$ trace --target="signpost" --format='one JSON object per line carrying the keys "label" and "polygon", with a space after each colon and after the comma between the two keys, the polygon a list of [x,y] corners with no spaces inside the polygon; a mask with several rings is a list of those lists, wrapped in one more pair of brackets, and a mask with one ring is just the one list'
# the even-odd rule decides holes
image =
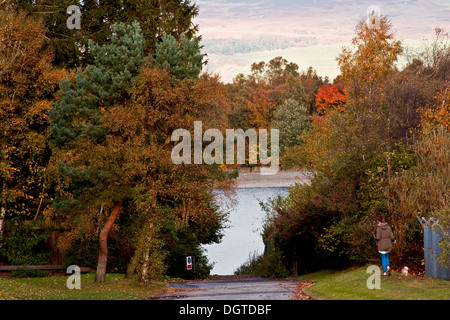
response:
{"label": "signpost", "polygon": [[194,260],[193,256],[187,256],[186,259],[186,269],[190,271],[194,269]]}

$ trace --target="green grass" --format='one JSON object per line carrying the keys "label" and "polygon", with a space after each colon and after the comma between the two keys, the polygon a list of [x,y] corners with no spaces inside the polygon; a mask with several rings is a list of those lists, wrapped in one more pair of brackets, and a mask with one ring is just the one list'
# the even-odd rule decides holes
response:
{"label": "green grass", "polygon": [[424,277],[402,276],[398,273],[392,271],[391,276],[381,277],[380,289],[368,289],[366,284],[368,277],[372,274],[366,273],[367,266],[362,268],[346,270],[341,272],[322,271],[301,276],[302,279],[314,280],[316,283],[305,290],[305,293],[316,299],[337,300],[450,300],[450,281],[441,279],[430,278]]}
{"label": "green grass", "polygon": [[33,278],[0,278],[0,299],[13,300],[17,299],[20,300],[131,300],[148,298],[154,295],[163,289],[165,285],[164,281],[158,282],[153,282],[148,285],[141,285],[134,279],[125,279],[123,274],[107,274],[106,279],[104,283],[94,283],[95,273],[81,274],[81,289],[68,289],[66,283],[68,276],[39,277]]}

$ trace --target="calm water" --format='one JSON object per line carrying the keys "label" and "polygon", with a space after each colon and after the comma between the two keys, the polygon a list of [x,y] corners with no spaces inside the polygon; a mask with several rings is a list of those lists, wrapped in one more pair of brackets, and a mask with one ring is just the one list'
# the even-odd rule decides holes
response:
{"label": "calm water", "polygon": [[206,249],[206,254],[210,262],[215,264],[210,274],[228,275],[233,274],[236,269],[248,260],[249,256],[256,252],[260,254],[264,252],[264,244],[261,237],[262,227],[266,214],[261,208],[259,204],[260,200],[264,202],[278,194],[287,194],[288,188],[248,188],[246,189],[237,189],[235,198],[237,202],[230,212],[228,226],[224,231],[224,236],[221,242],[222,243],[202,246]]}

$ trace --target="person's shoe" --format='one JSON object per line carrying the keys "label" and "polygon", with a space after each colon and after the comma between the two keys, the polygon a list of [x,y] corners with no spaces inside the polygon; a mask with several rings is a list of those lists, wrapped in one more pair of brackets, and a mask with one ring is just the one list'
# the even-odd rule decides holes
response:
{"label": "person's shoe", "polygon": [[388,265],[386,269],[387,269],[387,275],[390,276],[391,275],[390,268]]}
{"label": "person's shoe", "polygon": [[386,272],[383,272],[383,277],[386,277]]}

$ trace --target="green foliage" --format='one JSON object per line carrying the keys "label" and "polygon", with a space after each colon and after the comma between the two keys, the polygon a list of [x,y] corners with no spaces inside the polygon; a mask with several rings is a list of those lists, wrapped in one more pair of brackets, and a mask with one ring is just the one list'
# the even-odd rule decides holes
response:
{"label": "green foliage", "polygon": [[155,55],[156,56],[155,61],[157,66],[163,69],[167,69],[170,74],[181,80],[188,78],[189,79],[193,79],[198,78],[202,69],[204,55],[200,53],[199,39],[197,38],[189,39],[182,33],[179,43],[173,35],[164,35],[161,40],[156,46]]}
{"label": "green foliage", "polygon": [[[229,122],[233,127],[245,129],[252,128],[269,128],[274,118],[276,110],[288,100],[296,101],[301,106],[305,107],[310,114],[313,109],[316,92],[325,80],[318,76],[315,70],[311,67],[299,73],[297,64],[288,61],[281,57],[277,57],[266,62],[253,63],[251,67],[251,74],[247,75],[239,74],[234,78],[233,84],[228,85],[228,95],[231,105],[231,111],[229,114]],[[280,113],[278,117],[285,118]]]}
{"label": "green foliage", "polygon": [[172,35],[179,41],[182,35],[189,39],[193,39],[198,31],[198,25],[193,24],[193,19],[198,15],[199,9],[196,3],[189,0],[161,0],[157,1],[135,0],[127,0],[124,4],[125,13],[124,14],[125,21],[130,22],[137,20],[141,24],[146,43],[145,52],[153,56],[156,46],[164,35]]}
{"label": "green foliage", "polygon": [[[140,268],[144,268],[146,255],[152,263],[146,265],[148,278],[166,273],[168,254],[179,244],[187,242],[186,250],[197,255],[198,275],[206,276],[211,268],[200,249],[200,244],[219,241],[223,215],[214,204],[211,194],[214,179],[224,180],[226,175],[218,166],[187,168],[176,167],[170,160],[170,133],[177,127],[187,127],[198,119],[222,129],[226,126],[227,101],[224,96],[224,87],[215,76],[200,76],[204,57],[200,52],[199,38],[194,38],[197,27],[191,21],[198,13],[198,7],[186,0],[105,2],[89,1],[70,3],[64,0],[53,0],[43,5],[39,2],[13,1],[11,5],[33,15],[42,15],[44,23],[22,15],[11,23],[2,18],[0,25],[2,49],[14,48],[18,52],[5,52],[1,72],[8,75],[0,82],[1,100],[2,128],[8,128],[8,140],[3,133],[0,138],[2,148],[0,164],[2,196],[1,223],[7,206],[7,214],[25,214],[44,212],[45,228],[59,228],[58,249],[65,254],[64,263],[94,267],[103,247],[98,240],[116,207],[121,214],[106,236],[109,240],[109,270],[124,272],[134,252],[139,256]],[[10,257],[9,252],[29,251],[13,233],[13,229],[7,229],[1,253]],[[68,30],[66,26],[66,8],[77,3],[82,11],[81,30]],[[50,51],[55,52],[54,64],[82,68],[67,73],[52,69]],[[53,97],[57,88],[60,83],[60,101],[54,104]],[[14,44],[17,38],[22,39],[20,48]],[[18,151],[18,146],[25,146],[23,153]],[[53,206],[44,207],[54,199]],[[13,152],[18,156],[11,162]],[[44,47],[44,35],[48,41]],[[36,259],[41,259],[36,250]]]}
{"label": "green foliage", "polygon": [[[145,42],[139,24],[135,21],[131,26],[120,23],[112,26],[111,44],[101,46],[89,40],[89,47],[94,59],[93,64],[87,66],[85,71],[78,71],[75,84],[71,84],[66,78],[60,84],[62,100],[51,109],[49,116],[52,122],[51,126],[52,138],[56,146],[70,149],[76,141],[86,138],[102,143],[108,130],[101,122],[103,109],[109,108],[126,96],[133,77],[137,72],[143,60],[143,48]],[[73,174],[81,174],[79,171]]]}
{"label": "green foliage", "polygon": [[13,219],[8,219],[6,226],[8,231],[3,239],[3,243],[0,252],[0,261],[13,265],[34,265],[45,264],[51,253],[46,246],[45,241],[51,233],[45,229],[39,228],[39,224],[35,222],[24,224],[18,217]]}
{"label": "green foliage", "polygon": [[273,252],[269,254],[264,254],[258,255],[254,254],[249,256],[249,259],[242,265],[235,270],[234,274],[239,275],[245,275],[250,274],[261,275],[272,279],[281,278],[285,278],[290,274],[281,263],[280,265],[280,252]]}
{"label": "green foliage", "polygon": [[[214,220],[201,223],[190,222],[188,225],[177,228],[174,237],[175,242],[167,248],[168,252],[166,263],[168,264],[167,275],[186,278],[204,278],[208,277],[213,266],[209,263],[201,244],[210,244],[215,242],[219,242],[222,236],[221,231],[226,220],[226,215],[217,212]],[[186,270],[186,256],[195,256],[195,273]]]}
{"label": "green foliage", "polygon": [[304,141],[302,135],[309,131],[311,119],[308,110],[297,101],[293,99],[288,99],[281,104],[274,113],[272,121],[272,128],[279,129],[279,145],[282,152],[287,148],[298,145],[301,145]]}
{"label": "green foliage", "polygon": [[[121,23],[131,24],[136,20],[140,25],[146,42],[144,49],[146,55],[154,55],[156,45],[163,35],[173,35],[179,40],[182,34],[191,40],[199,29],[192,21],[198,14],[198,6],[189,0],[163,0],[159,1],[133,0],[120,1],[114,0],[97,1],[93,0],[76,1],[70,0],[47,0],[44,5],[40,2],[24,0],[14,0],[9,4],[15,8],[23,10],[31,15],[42,18],[47,29],[46,36],[49,40],[49,47],[55,54],[54,65],[69,68],[84,67],[93,62],[94,58],[88,50],[84,50],[88,45],[89,38],[100,45],[109,44],[111,28],[114,24]],[[76,5],[80,7],[81,13],[81,29],[67,29],[66,22],[68,15],[65,10],[71,5]]]}
{"label": "green foliage", "polygon": [[374,155],[370,163],[365,171],[365,180],[358,191],[358,200],[360,201],[361,211],[372,217],[374,220],[378,214],[387,214],[387,209],[385,205],[385,197],[383,193],[388,179],[401,173],[405,170],[409,170],[415,165],[417,158],[411,147],[407,147],[401,143],[397,143],[395,148],[390,151]]}
{"label": "green foliage", "polygon": [[[345,49],[338,59],[343,75],[344,84],[349,88],[348,100],[343,112],[330,112],[322,116],[313,116],[311,130],[304,136],[306,143],[300,148],[295,148],[284,157],[288,159],[305,154],[306,161],[316,172],[310,185],[292,188],[287,200],[273,207],[274,213],[269,217],[264,236],[270,247],[281,253],[281,259],[286,269],[295,270],[295,261],[300,257],[298,272],[320,269],[324,267],[338,269],[355,263],[361,264],[378,255],[374,238],[377,218],[382,213],[391,226],[397,243],[392,251],[391,260],[393,265],[406,265],[420,269],[423,256],[421,229],[414,216],[441,216],[447,224],[449,179],[449,141],[445,115],[446,95],[439,95],[439,107],[429,109],[435,102],[434,94],[441,89],[444,93],[444,83],[433,76],[440,77],[447,72],[427,71],[418,61],[402,70],[396,69],[395,64],[402,49],[401,43],[394,38],[389,20],[382,18],[381,28],[369,30],[362,21],[357,25],[354,50]],[[433,130],[425,130],[426,122],[421,129],[417,108],[421,106],[426,109],[424,122],[437,119],[441,125],[429,126]],[[446,56],[438,47],[431,51],[444,60]],[[418,130],[423,136],[413,136]],[[444,70],[446,63],[439,63]],[[449,245],[443,240],[443,248]],[[429,77],[417,76],[428,73]],[[444,258],[449,250],[445,249]]]}
{"label": "green foliage", "polygon": [[[444,230],[449,229],[448,207],[448,191],[450,187],[450,170],[449,166],[450,160],[450,134],[444,127],[438,127],[435,131],[429,132],[418,139],[414,145],[414,155],[417,159],[414,166],[389,177],[383,192],[387,209],[397,231],[398,248],[408,250],[412,247],[410,242],[411,238],[418,238],[417,233],[420,228],[416,220],[416,215],[420,217],[436,217],[440,219]],[[443,260],[448,259],[448,241],[446,245],[444,236],[443,249]]]}
{"label": "green foliage", "polygon": [[21,268],[15,269],[17,270],[12,271],[12,277],[23,278],[46,277],[49,274],[44,270],[37,270]]}

